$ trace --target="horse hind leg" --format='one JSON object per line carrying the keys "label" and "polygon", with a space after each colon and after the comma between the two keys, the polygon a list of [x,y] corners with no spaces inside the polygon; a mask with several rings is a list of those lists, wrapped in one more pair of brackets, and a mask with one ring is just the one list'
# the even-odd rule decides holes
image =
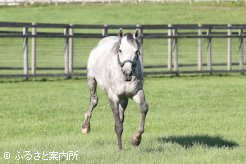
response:
{"label": "horse hind leg", "polygon": [[119,114],[120,120],[123,124],[124,120],[124,112],[128,104],[128,99],[123,99],[119,101]]}
{"label": "horse hind leg", "polygon": [[98,102],[98,98],[96,93],[97,83],[94,77],[93,78],[89,77],[88,78],[88,84],[90,92],[90,103],[88,111],[85,114],[85,119],[82,125],[81,132],[85,134],[88,133],[89,133],[90,129],[90,120],[92,116],[92,113],[95,107],[97,106]]}

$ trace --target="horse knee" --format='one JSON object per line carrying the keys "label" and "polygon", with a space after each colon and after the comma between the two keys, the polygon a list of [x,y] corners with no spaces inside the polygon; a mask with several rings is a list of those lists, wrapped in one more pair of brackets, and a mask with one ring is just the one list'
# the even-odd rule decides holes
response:
{"label": "horse knee", "polygon": [[149,107],[149,105],[145,102],[141,104],[141,113],[145,113],[145,115],[148,111]]}

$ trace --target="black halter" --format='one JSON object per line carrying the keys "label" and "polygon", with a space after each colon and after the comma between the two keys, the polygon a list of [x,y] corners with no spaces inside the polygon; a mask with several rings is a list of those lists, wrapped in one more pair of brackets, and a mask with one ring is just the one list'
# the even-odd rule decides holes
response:
{"label": "black halter", "polygon": [[[117,55],[118,65],[119,63],[120,67],[122,67],[127,63],[131,63],[133,68],[135,68],[137,64],[138,58],[139,60],[139,55],[141,55],[139,50],[137,50],[136,55],[136,59],[135,57],[134,61],[130,60],[126,60],[123,62],[120,61],[119,55],[120,51],[118,46],[118,51]],[[119,40],[119,45],[120,47],[121,40]]]}
{"label": "black halter", "polygon": [[135,61],[130,60],[126,60],[123,62],[121,62],[119,57],[119,53],[117,54],[118,64],[121,66],[119,67],[123,67],[126,63],[131,63],[133,68],[135,68],[137,64],[138,58],[140,57],[138,57],[140,53],[139,52],[138,50],[137,52],[136,56],[137,55],[135,59],[133,60]]}

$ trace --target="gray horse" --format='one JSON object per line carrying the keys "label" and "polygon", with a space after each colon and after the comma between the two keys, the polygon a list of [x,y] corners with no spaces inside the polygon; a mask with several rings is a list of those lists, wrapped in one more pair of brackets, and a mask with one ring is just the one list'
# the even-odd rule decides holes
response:
{"label": "gray horse", "polygon": [[88,84],[90,92],[90,103],[89,110],[85,114],[85,119],[81,129],[82,133],[88,133],[90,130],[90,120],[92,116],[93,109],[97,106],[98,100],[97,96],[96,91],[97,84],[103,89],[109,98],[110,105],[114,116],[115,122],[115,131],[117,135],[118,147],[121,151],[122,147],[122,137],[124,117],[124,112],[128,104],[128,99],[130,98],[140,105],[141,119],[140,126],[136,134],[132,136],[131,143],[132,145],[137,146],[141,143],[141,136],[144,131],[145,118],[148,111],[148,105],[145,100],[145,97],[143,87],[143,74],[141,65],[139,57],[141,55],[140,51],[139,34],[138,29],[133,35],[129,33],[124,35],[121,28],[117,36],[113,36],[107,37],[102,39],[98,44],[91,52],[88,61],[87,69],[88,71],[87,76],[88,80]]}

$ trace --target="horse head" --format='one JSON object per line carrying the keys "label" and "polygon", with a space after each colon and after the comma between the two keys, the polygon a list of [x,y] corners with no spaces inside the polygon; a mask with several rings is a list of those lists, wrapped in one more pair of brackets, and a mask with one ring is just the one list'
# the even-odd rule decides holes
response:
{"label": "horse head", "polygon": [[136,30],[136,32],[134,34],[128,33],[124,35],[122,29],[120,29],[118,34],[119,38],[119,43],[117,55],[118,64],[120,65],[122,73],[123,73],[125,82],[126,81],[131,81],[133,75],[134,77],[135,73],[135,69],[138,63],[141,63],[137,61],[139,61],[140,50],[140,45],[138,41],[139,34],[139,30]]}

